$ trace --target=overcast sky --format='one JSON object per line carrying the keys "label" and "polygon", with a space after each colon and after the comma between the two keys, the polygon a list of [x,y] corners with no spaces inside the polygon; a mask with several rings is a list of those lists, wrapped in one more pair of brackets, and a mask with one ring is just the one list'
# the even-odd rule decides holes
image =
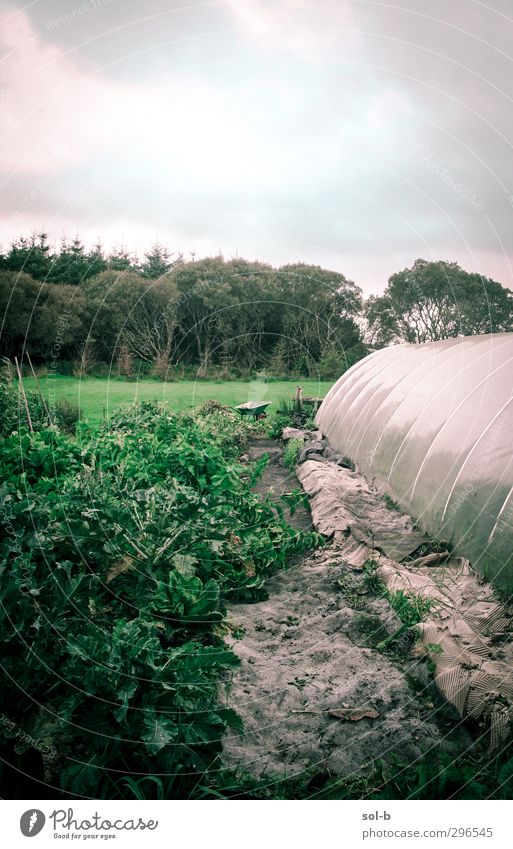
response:
{"label": "overcast sky", "polygon": [[234,255],[280,264],[291,261],[312,262],[341,271],[369,292],[382,291],[390,274],[420,258],[453,260],[513,287],[513,6],[510,0],[231,0],[190,4],[187,0],[37,0],[23,4],[0,0],[0,180],[1,190],[0,239],[6,247],[14,235],[45,227],[52,240],[79,232],[88,244],[101,236],[107,247],[122,242],[141,253],[158,238],[173,251]]}

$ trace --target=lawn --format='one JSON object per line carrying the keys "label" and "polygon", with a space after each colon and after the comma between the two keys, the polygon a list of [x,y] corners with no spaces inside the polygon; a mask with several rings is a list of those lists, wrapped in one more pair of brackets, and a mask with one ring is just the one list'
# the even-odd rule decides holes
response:
{"label": "lawn", "polygon": [[[44,394],[54,400],[61,398],[78,401],[82,417],[93,423],[99,422],[103,416],[107,417],[118,407],[138,401],[159,400],[168,402],[173,410],[191,410],[203,404],[206,400],[215,399],[224,404],[235,405],[251,400],[271,400],[270,413],[276,410],[280,399],[293,396],[299,381],[270,381],[255,380],[250,382],[234,381],[187,381],[165,382],[150,380],[129,381],[121,379],[97,378],[81,378],[48,375],[40,377],[40,385]],[[323,397],[332,385],[332,381],[305,380],[300,381],[305,396]],[[26,378],[23,383],[27,389],[36,389],[35,380]]]}

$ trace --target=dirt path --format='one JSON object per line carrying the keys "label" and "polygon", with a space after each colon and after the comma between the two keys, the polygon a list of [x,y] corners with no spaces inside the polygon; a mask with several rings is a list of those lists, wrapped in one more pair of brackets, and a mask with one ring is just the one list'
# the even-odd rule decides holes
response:
{"label": "dirt path", "polygon": [[[248,456],[251,461],[258,460],[265,454],[269,457],[269,462],[261,478],[255,486],[255,490],[263,495],[270,493],[273,498],[278,501],[282,492],[289,492],[295,489],[303,489],[294,471],[287,470],[281,462],[283,454],[283,444],[275,440],[267,439],[257,439],[248,450]],[[300,506],[295,510],[293,517],[285,507],[285,517],[292,526],[301,530],[314,530],[310,512],[306,507]]]}
{"label": "dirt path", "polygon": [[[348,566],[333,543],[273,578],[267,584],[269,599],[255,604],[231,605],[228,617],[237,624],[240,638],[230,640],[241,661],[241,669],[235,676],[226,701],[243,717],[245,733],[225,738],[223,763],[253,776],[279,780],[311,769],[340,779],[369,775],[380,760],[385,772],[398,771],[397,763],[411,764],[432,746],[439,745],[453,755],[468,748],[473,742],[452,709],[443,703],[437,694],[424,661],[411,658],[405,645],[403,659],[393,659],[375,647],[399,628],[401,624],[387,600],[374,597],[369,590],[363,570]],[[258,487],[262,493],[272,489],[275,494],[298,487],[297,478],[281,466],[282,445],[272,441],[260,441],[250,450],[252,459],[267,451],[272,459]],[[311,528],[310,512],[304,507],[291,520],[296,527]]]}

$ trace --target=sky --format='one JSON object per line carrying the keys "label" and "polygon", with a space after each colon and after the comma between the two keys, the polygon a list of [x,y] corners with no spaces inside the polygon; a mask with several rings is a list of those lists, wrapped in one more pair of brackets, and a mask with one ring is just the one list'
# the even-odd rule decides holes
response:
{"label": "sky", "polygon": [[451,260],[513,288],[513,12],[512,0],[382,0],[224,0],[192,3],[182,0],[37,0],[24,3],[0,0],[0,239],[5,249],[16,235],[45,229],[53,243],[78,232],[89,246],[100,236],[106,247],[123,244],[141,255],[157,240],[188,257],[220,253],[273,263],[309,262],[339,271],[370,293],[382,292],[390,275],[412,264],[416,258]]}

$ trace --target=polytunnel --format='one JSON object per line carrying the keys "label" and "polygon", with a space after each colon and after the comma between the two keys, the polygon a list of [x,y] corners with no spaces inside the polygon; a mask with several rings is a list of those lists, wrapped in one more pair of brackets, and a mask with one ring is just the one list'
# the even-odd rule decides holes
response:
{"label": "polytunnel", "polygon": [[388,494],[432,536],[451,543],[456,553],[468,558],[476,569],[495,584],[509,588],[513,586],[513,334],[492,334],[450,339],[431,343],[396,345],[374,352],[349,369],[329,391],[318,411],[316,424],[328,438],[332,447],[355,461],[369,482]]}

